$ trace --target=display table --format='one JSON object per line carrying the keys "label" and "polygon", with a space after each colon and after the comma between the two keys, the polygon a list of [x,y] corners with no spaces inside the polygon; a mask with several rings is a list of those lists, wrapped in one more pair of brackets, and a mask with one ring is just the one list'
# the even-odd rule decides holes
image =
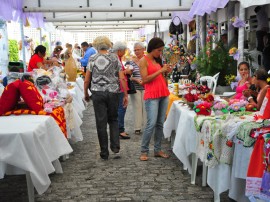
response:
{"label": "display table", "polygon": [[[170,111],[166,120],[164,124],[164,128],[163,130],[165,138],[169,138],[174,129],[176,133],[175,139],[173,145],[173,151],[174,153],[191,175],[191,183],[194,184],[195,182],[197,162],[198,157],[197,152],[199,141],[199,134],[196,130],[195,124],[194,122],[195,112],[182,103],[178,101],[174,101],[171,107]],[[241,178],[245,179],[248,162],[247,159],[250,155],[252,149],[241,149],[242,152],[234,153],[234,160],[232,165],[221,163],[218,164],[214,167],[208,168],[207,175],[207,184],[211,187],[214,192],[215,201],[219,201],[219,194],[229,189],[234,198],[246,198],[243,196],[244,192],[237,192],[231,189],[232,186],[231,183],[236,183],[237,179]],[[236,148],[237,149],[242,146],[237,145]],[[203,173],[203,181],[206,177]],[[246,159],[241,161],[235,159],[242,159]],[[241,183],[241,187],[243,188],[243,183]],[[237,130],[236,126],[233,130]],[[233,168],[233,174],[231,171]],[[203,169],[205,172],[207,171]]]}
{"label": "display table", "polygon": [[62,172],[61,166],[58,160],[60,156],[71,153],[72,149],[64,135],[53,118],[49,116],[33,115],[23,115],[19,116],[12,116],[0,117],[0,179],[4,177],[5,174],[28,174],[27,182],[28,186],[29,200],[33,196],[33,188],[31,191],[31,182],[39,194],[44,193],[48,188],[51,182],[48,175],[54,172]]}

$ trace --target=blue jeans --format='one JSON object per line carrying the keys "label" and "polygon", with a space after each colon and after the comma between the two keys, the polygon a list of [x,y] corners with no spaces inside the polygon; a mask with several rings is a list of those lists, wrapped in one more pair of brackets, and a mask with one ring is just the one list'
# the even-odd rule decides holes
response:
{"label": "blue jeans", "polygon": [[123,107],[123,101],[124,93],[120,93],[119,96],[118,114],[118,121],[119,133],[121,133],[125,132],[124,121],[126,112],[126,108]]}
{"label": "blue jeans", "polygon": [[149,151],[149,145],[151,138],[152,135],[155,129],[154,140],[154,152],[159,152],[161,149],[161,142],[164,134],[163,133],[163,125],[165,120],[167,107],[168,105],[168,97],[160,97],[162,98],[154,99],[149,99],[145,101],[145,105],[147,116],[147,123],[143,134],[141,146],[141,152],[144,153],[148,153]]}

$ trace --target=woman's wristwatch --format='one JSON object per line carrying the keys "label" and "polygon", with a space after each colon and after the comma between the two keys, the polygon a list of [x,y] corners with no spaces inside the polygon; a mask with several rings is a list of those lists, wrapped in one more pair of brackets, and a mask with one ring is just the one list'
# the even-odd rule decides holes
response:
{"label": "woman's wristwatch", "polygon": [[246,99],[249,101],[254,98],[251,96]]}

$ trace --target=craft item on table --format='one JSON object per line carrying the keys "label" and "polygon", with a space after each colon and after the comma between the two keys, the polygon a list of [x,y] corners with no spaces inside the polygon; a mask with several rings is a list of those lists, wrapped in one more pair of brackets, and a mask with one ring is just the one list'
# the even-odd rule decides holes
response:
{"label": "craft item on table", "polygon": [[65,67],[64,68],[67,75],[67,80],[71,82],[75,82],[77,77],[77,68],[76,63],[73,57],[71,56],[66,60],[65,65]]}
{"label": "craft item on table", "polygon": [[42,89],[44,85],[49,85],[52,81],[50,77],[45,75],[37,77],[35,81],[36,85],[39,89]]}
{"label": "craft item on table", "polygon": [[216,101],[218,102],[214,102],[214,104],[212,108],[216,116],[217,115],[221,115],[229,113],[229,110],[227,108],[228,106],[228,102],[224,101]]}
{"label": "craft item on table", "polygon": [[231,113],[240,111],[244,111],[246,110],[245,107],[248,103],[247,101],[243,100],[236,99],[232,99],[229,101],[229,105],[228,109]]}
{"label": "craft item on table", "polygon": [[1,97],[0,98],[0,116],[9,111],[14,109],[16,106],[20,98],[19,86],[21,82],[20,80],[17,80],[7,85],[4,90]]}
{"label": "craft item on table", "polygon": [[173,86],[173,93],[174,95],[178,95],[179,91],[179,88],[178,83],[174,83]]}
{"label": "craft item on table", "polygon": [[197,115],[199,115],[210,116],[211,114],[211,108],[212,104],[208,102],[204,101],[203,102],[195,106],[194,104],[194,108],[193,108]]}
{"label": "craft item on table", "polygon": [[[250,135],[254,129],[260,128],[262,127],[264,123],[262,122],[242,122],[238,128],[236,138],[242,141],[244,147],[251,147],[255,143],[256,139],[255,139],[251,136]],[[267,123],[269,123],[268,121]]]}
{"label": "craft item on table", "polygon": [[24,101],[29,108],[31,110],[35,111],[39,111],[44,109],[43,103],[43,99],[38,90],[34,85],[33,83],[27,80],[20,82],[19,88],[20,94],[22,97]]}
{"label": "craft item on table", "polygon": [[268,130],[267,130],[259,128],[258,129],[254,131],[253,136],[258,139],[257,140],[254,146],[254,148],[251,155],[249,164],[248,169],[246,181],[246,189],[245,194],[249,197],[250,201],[257,201],[256,198],[261,199],[266,201],[270,201],[270,169],[269,165],[270,165],[269,159],[270,149],[270,132],[268,127]]}
{"label": "craft item on table", "polygon": [[256,105],[252,103],[249,103],[245,106],[247,112],[248,111],[253,111],[251,112],[257,111],[257,109]]}
{"label": "craft item on table", "polygon": [[210,92],[210,88],[206,85],[197,85],[197,89],[199,90],[201,94],[205,94]]}
{"label": "craft item on table", "polygon": [[213,94],[209,93],[202,95],[200,95],[200,99],[201,99],[205,101],[210,103],[214,101],[214,97]]}

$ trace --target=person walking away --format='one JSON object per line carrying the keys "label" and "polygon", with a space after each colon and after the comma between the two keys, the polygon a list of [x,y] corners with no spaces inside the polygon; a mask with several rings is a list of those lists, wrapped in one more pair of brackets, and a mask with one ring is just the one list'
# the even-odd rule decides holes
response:
{"label": "person walking away", "polygon": [[145,102],[145,106],[147,115],[147,123],[143,134],[141,146],[141,150],[140,161],[148,161],[149,146],[152,134],[155,130],[154,139],[154,156],[156,157],[169,158],[169,156],[161,150],[161,143],[163,135],[163,126],[165,119],[168,102],[169,91],[167,85],[165,74],[171,72],[171,67],[167,64],[162,65],[161,55],[165,44],[160,38],[152,38],[149,42],[147,49],[148,54],[141,59],[139,64],[140,68],[140,72],[144,86],[145,90],[144,98]]}
{"label": "person walking away", "polygon": [[88,88],[91,81],[91,86],[92,98],[96,121],[96,125],[100,148],[100,157],[105,160],[107,160],[109,156],[107,127],[109,123],[110,139],[110,148],[113,153],[118,154],[120,149],[119,133],[118,122],[118,112],[119,96],[120,90],[119,79],[122,86],[124,95],[121,101],[125,108],[128,104],[128,99],[127,88],[125,79],[124,74],[122,70],[122,66],[117,56],[113,53],[107,52],[111,47],[111,42],[107,37],[103,36],[99,36],[94,40],[93,45],[99,53],[91,56],[88,64],[85,78],[84,87],[85,100],[89,102],[90,98],[88,92]]}

